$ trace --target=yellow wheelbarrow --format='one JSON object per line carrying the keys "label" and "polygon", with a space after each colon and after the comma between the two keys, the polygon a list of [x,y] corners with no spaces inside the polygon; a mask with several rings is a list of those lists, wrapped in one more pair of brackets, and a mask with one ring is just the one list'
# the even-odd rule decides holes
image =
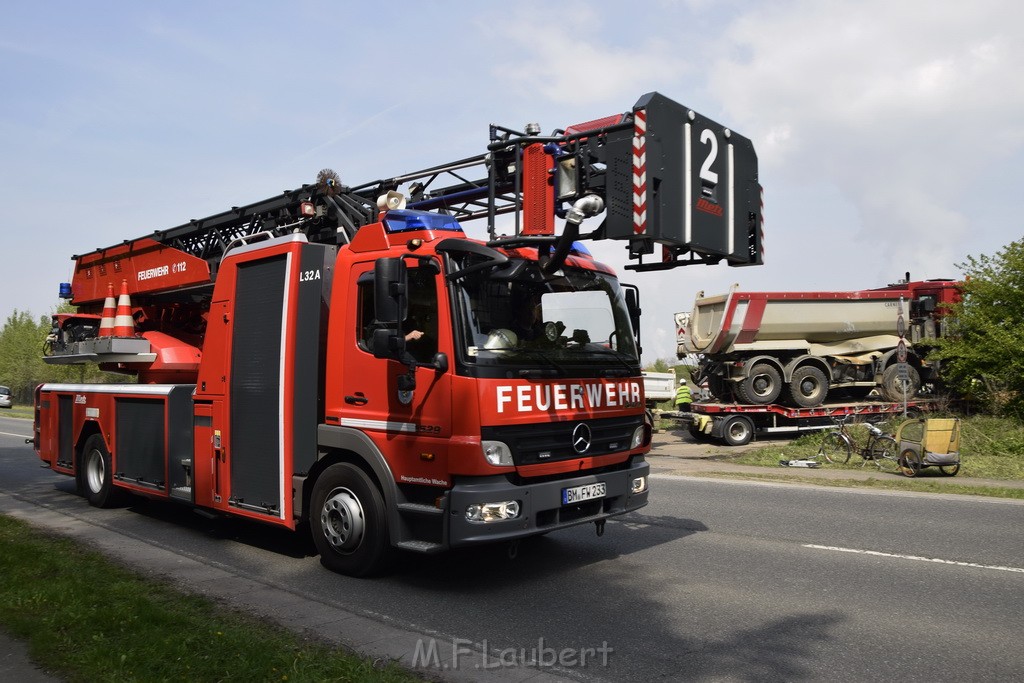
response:
{"label": "yellow wheelbarrow", "polygon": [[909,477],[916,477],[925,467],[936,466],[944,476],[955,476],[960,468],[960,420],[956,418],[927,418],[911,420],[898,427],[895,437],[899,450],[898,462],[901,473]]}

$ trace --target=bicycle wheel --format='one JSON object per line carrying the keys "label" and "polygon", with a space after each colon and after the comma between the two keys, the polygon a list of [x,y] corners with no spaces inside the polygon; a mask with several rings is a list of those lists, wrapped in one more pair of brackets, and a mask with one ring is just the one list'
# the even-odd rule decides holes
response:
{"label": "bicycle wheel", "polygon": [[894,438],[886,435],[874,439],[870,447],[870,454],[876,466],[881,470],[886,472],[895,473],[899,470],[898,455],[898,445]]}
{"label": "bicycle wheel", "polygon": [[849,461],[851,454],[851,444],[848,438],[840,432],[831,432],[826,434],[819,449],[819,454],[823,455],[828,462],[835,464],[844,464]]}

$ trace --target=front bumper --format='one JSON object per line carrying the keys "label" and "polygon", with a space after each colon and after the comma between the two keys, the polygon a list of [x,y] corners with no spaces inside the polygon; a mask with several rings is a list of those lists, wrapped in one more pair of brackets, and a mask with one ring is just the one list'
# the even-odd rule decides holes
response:
{"label": "front bumper", "polygon": [[[638,456],[627,469],[523,485],[515,485],[503,476],[471,478],[456,482],[449,495],[449,521],[448,538],[449,546],[454,547],[487,542],[513,540],[585,523],[600,521],[641,508],[648,503],[649,488],[634,494],[631,488],[633,480],[638,477],[649,477],[649,464]],[[466,519],[465,510],[469,505],[516,500],[520,505],[520,515],[514,519],[488,522],[474,522]],[[562,505],[562,489],[604,481],[607,493],[604,497],[567,505]]]}

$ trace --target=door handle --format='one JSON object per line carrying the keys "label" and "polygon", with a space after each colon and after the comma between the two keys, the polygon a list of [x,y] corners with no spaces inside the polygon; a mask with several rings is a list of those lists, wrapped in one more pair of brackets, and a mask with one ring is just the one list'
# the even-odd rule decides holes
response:
{"label": "door handle", "polygon": [[361,394],[351,395],[346,396],[344,400],[348,404],[353,405],[357,405],[361,406],[367,404],[368,400],[365,396]]}

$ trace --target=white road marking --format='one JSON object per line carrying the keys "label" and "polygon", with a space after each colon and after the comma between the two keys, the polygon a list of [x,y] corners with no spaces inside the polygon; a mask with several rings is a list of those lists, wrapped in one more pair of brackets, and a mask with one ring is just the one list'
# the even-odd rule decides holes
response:
{"label": "white road marking", "polygon": [[30,435],[17,434],[5,432],[0,432],[0,435],[6,436],[10,436],[22,438],[32,438],[32,436]]}
{"label": "white road marking", "polygon": [[937,558],[930,558],[918,556],[888,553],[877,551],[810,544],[803,544],[803,547],[814,549],[827,550],[850,553],[909,560],[920,561],[942,564],[987,569],[1021,573],[1024,573],[1024,568],[990,565],[969,562],[948,560]]}

